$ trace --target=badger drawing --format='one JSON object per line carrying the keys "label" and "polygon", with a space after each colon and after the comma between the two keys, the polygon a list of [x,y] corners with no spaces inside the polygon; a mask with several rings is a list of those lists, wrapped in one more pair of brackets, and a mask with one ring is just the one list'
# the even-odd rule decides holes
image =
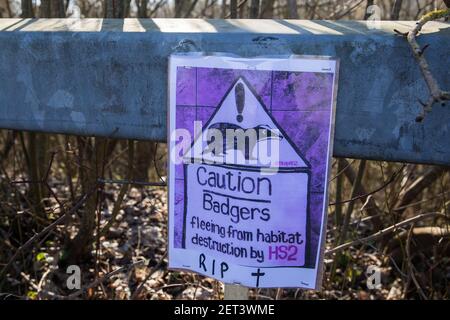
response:
{"label": "badger drawing", "polygon": [[[275,139],[282,140],[283,137],[278,130],[273,130],[269,125],[259,125],[255,127],[245,129],[235,124],[223,122],[217,122],[208,127],[207,138],[207,147],[204,149],[203,154],[211,153],[215,156],[221,156],[228,153],[226,151],[232,149],[241,151],[246,160],[255,160],[252,156],[254,147],[258,142],[266,140]],[[215,141],[217,137],[221,137],[223,141]]]}

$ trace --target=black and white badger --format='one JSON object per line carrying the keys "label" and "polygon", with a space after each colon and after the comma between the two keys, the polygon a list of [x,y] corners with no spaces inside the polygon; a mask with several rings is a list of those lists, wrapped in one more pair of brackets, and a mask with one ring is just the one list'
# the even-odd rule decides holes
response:
{"label": "black and white badger", "polygon": [[[253,149],[258,142],[273,139],[283,140],[283,137],[278,130],[274,130],[269,126],[264,124],[251,128],[247,128],[245,129],[235,124],[223,122],[217,122],[208,127],[207,140],[207,146],[203,152],[203,154],[211,153],[215,156],[221,156],[228,153],[226,151],[232,149],[241,151],[247,161],[248,160],[252,159]],[[222,137],[221,144],[218,140],[216,143],[216,137]]]}

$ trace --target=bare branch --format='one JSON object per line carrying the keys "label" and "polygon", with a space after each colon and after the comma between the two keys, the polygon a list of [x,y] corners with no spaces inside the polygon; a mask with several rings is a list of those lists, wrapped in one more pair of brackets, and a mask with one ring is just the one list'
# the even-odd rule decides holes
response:
{"label": "bare branch", "polygon": [[443,18],[450,16],[450,9],[442,9],[433,11],[421,17],[412,30],[408,32],[406,37],[411,48],[414,56],[418,63],[423,76],[429,90],[430,96],[426,102],[421,102],[422,107],[422,111],[420,115],[416,117],[416,122],[421,122],[427,113],[431,111],[433,106],[436,102],[440,102],[443,104],[450,99],[450,92],[441,90],[436,80],[432,74],[428,63],[424,56],[424,49],[420,47],[416,39],[417,36],[420,32],[425,24],[430,21]]}
{"label": "bare branch", "polygon": [[418,178],[402,193],[400,198],[398,202],[395,207],[396,207],[396,211],[400,214],[406,209],[408,204],[412,203],[421,192],[426,188],[433,184],[448,168],[439,166],[436,166],[429,169],[426,173],[422,175]]}
{"label": "bare branch", "polygon": [[18,256],[25,250],[29,248],[33,243],[52,230],[58,225],[64,222],[65,219],[70,215],[76,212],[83,205],[86,200],[93,192],[92,191],[82,197],[75,205],[63,215],[46,227],[41,231],[33,236],[24,244],[19,247],[0,273],[0,279],[2,279],[4,275]]}
{"label": "bare branch", "polygon": [[393,6],[393,7],[391,15],[391,20],[399,20],[400,12],[403,1],[404,0],[396,0]]}
{"label": "bare branch", "polygon": [[405,220],[401,222],[379,231],[376,233],[366,237],[349,242],[343,244],[336,247],[325,252],[326,255],[333,254],[346,249],[352,246],[359,244],[363,244],[383,237],[386,235],[396,231],[399,229],[425,219],[433,217],[441,217],[446,218],[446,216],[439,212],[434,212],[430,213],[420,214],[411,218]]}
{"label": "bare branch", "polygon": [[394,172],[390,178],[382,185],[374,190],[362,195],[355,196],[349,199],[341,201],[342,202],[333,202],[329,203],[330,206],[340,204],[342,204],[355,201],[356,200],[363,198],[365,199],[367,196],[372,195],[384,189],[384,188],[395,180],[400,172],[402,172],[402,171],[405,166],[404,164],[398,171]]}

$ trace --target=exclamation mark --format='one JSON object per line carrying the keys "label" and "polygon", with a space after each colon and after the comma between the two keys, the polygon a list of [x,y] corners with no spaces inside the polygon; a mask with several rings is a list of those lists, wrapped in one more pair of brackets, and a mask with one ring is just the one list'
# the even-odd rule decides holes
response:
{"label": "exclamation mark", "polygon": [[243,118],[242,113],[244,108],[245,102],[245,91],[244,87],[242,83],[238,83],[235,87],[235,93],[236,105],[238,114],[236,118],[236,119],[238,122],[242,122],[243,120]]}

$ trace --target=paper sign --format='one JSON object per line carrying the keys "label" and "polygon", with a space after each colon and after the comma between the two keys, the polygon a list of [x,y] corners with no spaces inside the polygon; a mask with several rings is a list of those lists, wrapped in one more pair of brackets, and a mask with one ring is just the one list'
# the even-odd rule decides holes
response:
{"label": "paper sign", "polygon": [[316,288],[320,280],[322,245],[326,220],[326,196],[329,161],[331,154],[337,61],[320,57],[260,58],[247,59],[221,56],[182,55],[171,57],[169,65],[169,147],[170,153],[169,176],[169,268],[191,270],[222,281],[252,287],[291,287]]}

